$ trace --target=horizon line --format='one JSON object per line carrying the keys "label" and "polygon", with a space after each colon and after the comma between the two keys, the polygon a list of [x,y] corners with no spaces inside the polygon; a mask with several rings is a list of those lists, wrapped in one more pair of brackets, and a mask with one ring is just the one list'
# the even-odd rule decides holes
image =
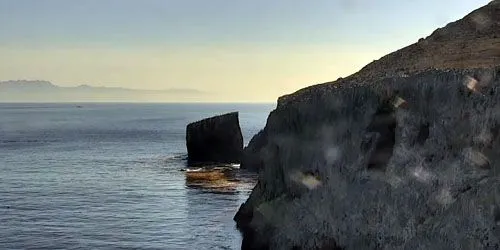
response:
{"label": "horizon line", "polygon": [[169,101],[161,102],[154,102],[156,101],[150,102],[139,101],[135,102],[134,101],[126,102],[117,102],[113,101],[89,102],[82,101],[68,102],[4,102],[0,101],[0,105],[11,104],[276,104],[277,101],[271,102],[244,102],[246,101],[238,102],[230,101],[226,102],[222,101],[209,102],[205,101],[195,102],[189,101],[191,102],[167,102]]}

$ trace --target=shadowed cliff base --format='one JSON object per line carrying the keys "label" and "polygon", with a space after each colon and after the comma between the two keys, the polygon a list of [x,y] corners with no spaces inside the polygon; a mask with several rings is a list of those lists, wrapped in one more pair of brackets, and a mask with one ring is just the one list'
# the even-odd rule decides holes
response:
{"label": "shadowed cliff base", "polygon": [[438,30],[425,40],[391,54],[371,64],[352,76],[330,83],[309,87],[279,99],[277,108],[270,114],[265,129],[254,138],[245,150],[241,168],[260,169],[259,180],[248,200],[241,207],[234,218],[244,237],[242,249],[494,249],[500,248],[500,180],[499,176],[500,164],[500,47],[498,40],[500,29],[500,1],[496,0],[458,21]]}

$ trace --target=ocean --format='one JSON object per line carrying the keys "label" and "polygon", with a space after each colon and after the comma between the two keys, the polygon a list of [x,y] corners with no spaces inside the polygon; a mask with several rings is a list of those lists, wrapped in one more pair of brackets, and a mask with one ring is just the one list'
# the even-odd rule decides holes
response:
{"label": "ocean", "polygon": [[237,178],[217,186],[192,186],[186,182],[184,173],[179,170],[186,166],[185,127],[189,122],[232,111],[240,111],[240,123],[246,144],[265,125],[266,119],[275,104],[0,104],[0,249],[240,249],[241,237],[232,219],[238,208],[247,198],[255,182],[253,175],[243,172]]}

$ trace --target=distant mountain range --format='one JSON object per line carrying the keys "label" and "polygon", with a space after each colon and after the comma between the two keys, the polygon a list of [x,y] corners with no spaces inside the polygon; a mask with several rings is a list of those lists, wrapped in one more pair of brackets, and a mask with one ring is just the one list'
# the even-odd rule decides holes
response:
{"label": "distant mountain range", "polygon": [[15,81],[0,81],[0,102],[194,102],[207,100],[211,95],[200,90],[179,88],[163,90],[142,90],[111,87],[97,87],[86,85],[82,85],[75,87],[66,87],[58,86],[48,81],[37,81],[17,80]]}

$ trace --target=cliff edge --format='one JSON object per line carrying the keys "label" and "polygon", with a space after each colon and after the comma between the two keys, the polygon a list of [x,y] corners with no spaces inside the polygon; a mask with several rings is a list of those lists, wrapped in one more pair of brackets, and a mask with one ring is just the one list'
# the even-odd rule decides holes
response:
{"label": "cliff edge", "polygon": [[368,65],[356,74],[334,82],[312,86],[280,98],[276,109],[270,113],[265,129],[253,139],[245,150],[241,168],[260,169],[259,181],[247,201],[242,206],[234,218],[243,236],[242,249],[500,249],[500,1],[496,0],[461,19],[435,31],[432,35],[412,45],[390,54]]}
{"label": "cliff edge", "polygon": [[416,43],[403,48],[387,55],[365,66],[358,72],[348,77],[331,82],[310,86],[288,95],[279,98],[278,105],[284,105],[289,101],[305,99],[309,91],[326,90],[330,88],[337,88],[346,84],[350,86],[372,83],[374,79],[391,77],[406,76],[427,70],[438,69],[442,70],[455,69],[490,68],[500,64],[500,0],[494,0],[487,5],[472,12],[462,19],[437,29],[429,36],[421,39]]}

